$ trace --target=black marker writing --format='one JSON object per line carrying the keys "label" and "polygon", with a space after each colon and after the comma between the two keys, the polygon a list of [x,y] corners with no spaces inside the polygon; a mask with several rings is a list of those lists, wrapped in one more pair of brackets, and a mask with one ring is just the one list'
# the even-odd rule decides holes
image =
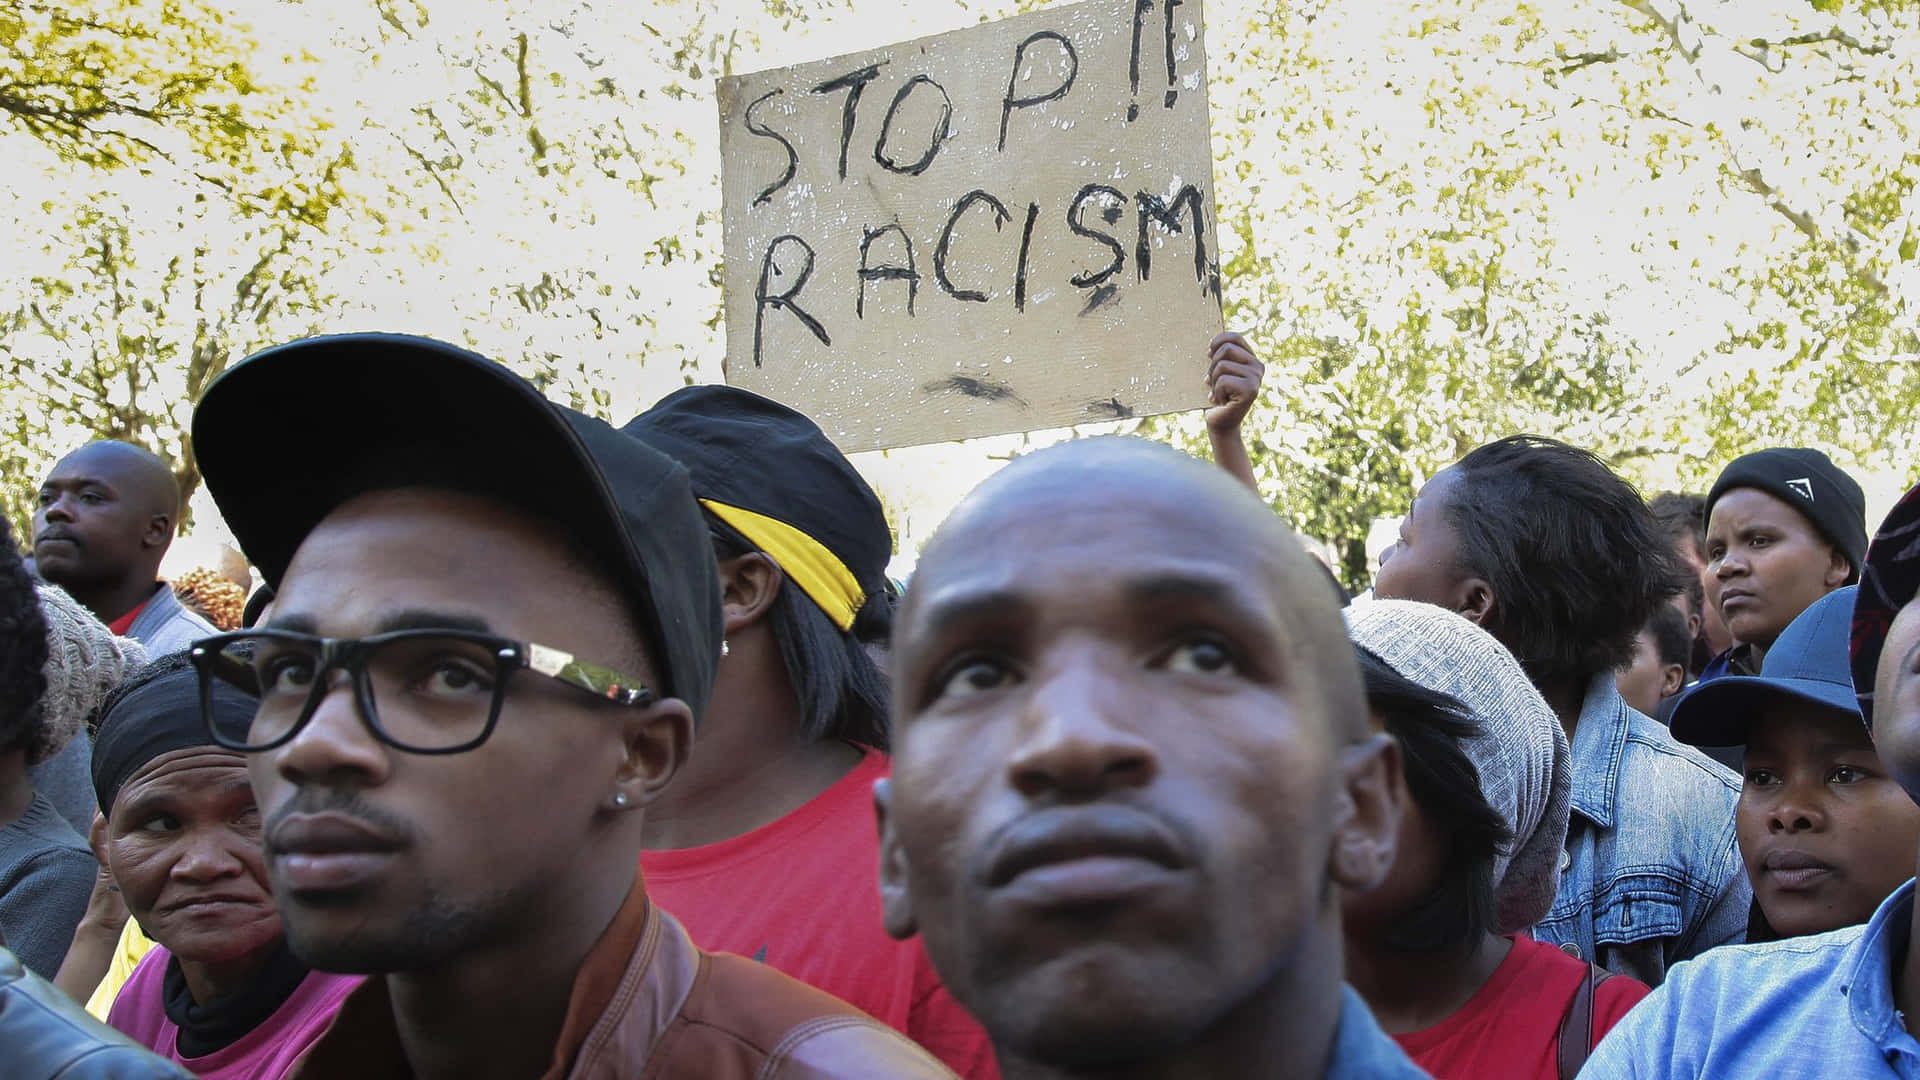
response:
{"label": "black marker writing", "polygon": [[1182,207],[1189,208],[1192,217],[1196,280],[1205,285],[1208,280],[1209,263],[1205,244],[1204,203],[1198,190],[1192,183],[1182,187],[1169,203],[1154,195],[1143,191],[1136,196],[1139,213],[1136,257],[1138,278],[1143,282],[1149,280],[1151,265],[1150,225],[1158,223],[1170,234],[1177,235],[1182,232],[1180,219]]}
{"label": "black marker writing", "polygon": [[848,91],[843,103],[842,129],[838,164],[838,174],[841,179],[846,179],[848,150],[855,123],[857,107],[866,84],[877,77],[879,64],[874,64],[831,79],[813,88],[814,94],[827,94],[843,90]]}
{"label": "black marker writing", "polygon": [[[998,149],[1003,152],[1006,146],[1008,125],[1011,114],[1016,108],[1025,108],[1064,97],[1075,81],[1078,71],[1078,58],[1071,42],[1062,34],[1052,31],[1041,31],[1030,36],[1017,46],[1006,92],[1003,98],[999,132]],[[1040,41],[1053,41],[1058,43],[1067,62],[1065,77],[1059,85],[1044,93],[1015,98],[1014,88],[1019,79],[1023,61],[1030,46]]]}
{"label": "black marker writing", "polygon": [[[814,270],[815,254],[811,246],[799,237],[789,234],[775,238],[768,247],[757,287],[754,344],[754,362],[756,367],[761,367],[765,316],[769,309],[786,310],[797,318],[824,345],[831,346],[830,336],[819,321],[799,306],[794,299],[805,285]],[[797,245],[804,254],[804,262],[797,271],[791,272],[781,269],[778,260],[780,249],[785,244]],[[784,282],[784,292],[772,293],[771,287]]]}
{"label": "black marker writing", "polygon": [[1168,87],[1164,99],[1164,107],[1172,108],[1177,100],[1178,92],[1176,85],[1176,44],[1175,11],[1185,0],[1162,0],[1165,14],[1165,68]]}
{"label": "black marker writing", "polygon": [[780,89],[774,89],[749,104],[743,113],[745,127],[753,134],[771,138],[780,143],[784,149],[788,160],[784,174],[760,193],[753,201],[752,205],[759,205],[768,202],[773,194],[793,180],[797,166],[797,155],[793,144],[780,134],[756,121],[753,110],[768,100],[784,92]]}
{"label": "black marker writing", "polygon": [[[1145,16],[1152,8],[1153,0],[1136,0],[1132,22],[1132,34],[1129,70],[1130,91],[1137,98],[1139,88],[1139,77],[1141,41]],[[1138,101],[1129,104],[1127,118],[1130,123],[1138,117]]]}
{"label": "black marker writing", "polygon": [[1015,292],[1015,303],[1016,311],[1024,311],[1027,291],[1027,273],[1033,232],[1041,210],[1037,203],[1030,203],[1023,229],[1016,271]]}
{"label": "black marker writing", "polygon": [[[937,155],[942,144],[952,133],[951,122],[954,112],[951,98],[943,88],[927,75],[915,75],[896,94],[886,114],[881,133],[875,145],[874,160],[892,172],[917,177],[926,170]],[[930,85],[943,98],[943,104],[939,120],[933,127],[927,148],[921,157],[908,165],[902,166],[885,151],[898,111],[917,88]]]}
{"label": "black marker writing", "polygon": [[[867,283],[871,281],[906,280],[908,289],[906,311],[909,316],[913,315],[918,283],[920,279],[915,263],[914,249],[911,238],[898,223],[864,229],[860,248],[859,289],[856,301],[856,315],[863,319]],[[905,265],[889,264],[871,265],[870,252],[875,241],[890,234],[897,235],[905,253]]]}
{"label": "black marker writing", "polygon": [[988,298],[984,292],[957,288],[948,277],[947,264],[951,243],[958,222],[975,203],[984,202],[993,210],[996,232],[1012,217],[1005,204],[988,192],[977,189],[960,198],[946,223],[935,253],[934,264],[936,281],[944,291],[957,300],[977,302],[985,302]]}
{"label": "black marker writing", "polygon": [[1107,185],[1089,184],[1082,188],[1069,206],[1067,217],[1070,230],[1076,235],[1097,241],[1111,251],[1111,261],[1104,268],[1075,275],[1069,282],[1077,288],[1089,288],[1102,284],[1122,270],[1126,251],[1115,236],[1086,225],[1084,215],[1088,202],[1096,197],[1106,199],[1109,204],[1098,212],[1108,226],[1117,223],[1127,202],[1126,194]]}

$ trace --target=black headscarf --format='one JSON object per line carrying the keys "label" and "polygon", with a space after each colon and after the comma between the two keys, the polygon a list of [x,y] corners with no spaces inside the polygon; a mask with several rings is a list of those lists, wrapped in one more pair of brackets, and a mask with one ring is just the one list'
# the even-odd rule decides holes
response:
{"label": "black headscarf", "polygon": [[[181,652],[163,657],[136,672],[103,703],[101,718],[93,739],[92,776],[100,809],[110,815],[117,793],[130,777],[156,758],[177,750],[215,746],[201,713],[197,674]],[[250,723],[257,704],[237,689],[217,684],[213,704],[216,718],[244,729]]]}

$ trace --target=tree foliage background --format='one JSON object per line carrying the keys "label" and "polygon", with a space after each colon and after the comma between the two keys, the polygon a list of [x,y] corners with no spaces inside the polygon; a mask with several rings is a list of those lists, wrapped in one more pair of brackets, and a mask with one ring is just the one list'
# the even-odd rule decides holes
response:
{"label": "tree foliage background", "polygon": [[[1266,395],[1248,427],[1264,492],[1299,530],[1331,544],[1350,583],[1362,583],[1372,520],[1401,512],[1421,480],[1482,440],[1525,429],[1593,446],[1643,486],[1701,485],[1733,454],[1768,441],[1816,444],[1862,469],[1906,471],[1920,389],[1915,175],[1920,175],[1920,15],[1912,4],[1825,0],[1562,0],[1490,6],[1456,0],[1354,5],[1321,0],[1208,0],[1207,17],[1229,323],[1250,332],[1270,361]],[[621,419],[681,382],[719,378],[719,168],[713,81],[720,74],[843,52],[1039,5],[996,0],[877,5],[871,0],[663,0],[640,8],[578,0],[306,0],[0,0],[0,144],[16,258],[0,271],[0,507],[22,525],[32,488],[57,453],[91,436],[130,438],[167,455],[190,488],[199,478],[184,435],[194,399],[212,377],[252,349],[313,331],[378,327],[434,333],[501,359],[571,404]],[[1154,420],[1148,431],[1200,446],[1196,418]]]}

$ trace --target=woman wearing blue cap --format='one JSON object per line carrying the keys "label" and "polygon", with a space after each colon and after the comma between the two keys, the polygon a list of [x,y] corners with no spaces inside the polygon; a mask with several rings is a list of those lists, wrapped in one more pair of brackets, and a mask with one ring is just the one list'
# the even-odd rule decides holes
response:
{"label": "woman wearing blue cap", "polygon": [[1757,941],[1813,934],[1861,923],[1909,876],[1911,855],[1920,845],[1920,811],[1881,764],[1858,707],[1849,664],[1848,635],[1856,588],[1849,586],[1823,596],[1803,611],[1778,637],[1756,676],[1703,683],[1681,700],[1671,716],[1674,737],[1702,746],[1746,745],[1745,772],[1736,813],[1737,842],[1756,897],[1747,939]]}

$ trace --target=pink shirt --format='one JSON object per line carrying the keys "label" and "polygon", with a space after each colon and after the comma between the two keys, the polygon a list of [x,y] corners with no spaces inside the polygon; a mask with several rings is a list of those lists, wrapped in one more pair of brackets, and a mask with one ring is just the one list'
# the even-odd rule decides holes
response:
{"label": "pink shirt", "polygon": [[342,1001],[361,982],[363,977],[312,972],[267,1020],[231,1045],[199,1058],[184,1057],[177,1050],[178,1027],[166,1018],[162,1002],[163,974],[171,953],[157,945],[144,957],[115,999],[107,1021],[110,1025],[159,1055],[186,1067],[199,1077],[214,1080],[281,1080],[305,1051],[330,1024]]}

